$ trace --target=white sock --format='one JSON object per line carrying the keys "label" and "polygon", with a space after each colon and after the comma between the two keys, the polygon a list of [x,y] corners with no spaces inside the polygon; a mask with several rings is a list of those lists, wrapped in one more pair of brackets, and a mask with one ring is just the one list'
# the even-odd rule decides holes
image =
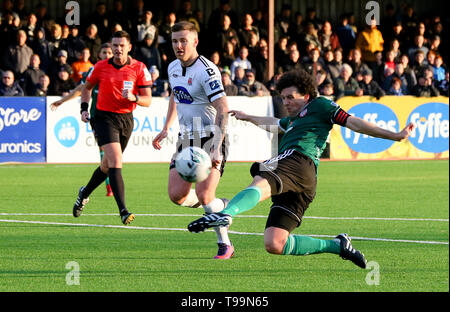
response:
{"label": "white sock", "polygon": [[[216,198],[215,199],[206,205],[202,205],[206,213],[213,213],[222,211],[225,207],[225,206],[224,202],[220,199]],[[224,243],[231,246],[231,242],[228,236],[228,227],[215,227],[212,229],[214,229],[217,235],[218,241],[218,243]]]}
{"label": "white sock", "polygon": [[200,203],[195,192],[195,189],[191,189],[189,193],[184,202],[180,204],[180,206],[193,208],[197,208],[200,207]]}

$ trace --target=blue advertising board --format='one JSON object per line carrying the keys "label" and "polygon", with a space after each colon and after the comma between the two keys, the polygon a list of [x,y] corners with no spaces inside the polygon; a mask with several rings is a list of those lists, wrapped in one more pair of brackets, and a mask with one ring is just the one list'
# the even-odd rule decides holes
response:
{"label": "blue advertising board", "polygon": [[46,97],[0,97],[0,162],[24,162],[28,163],[35,162],[46,162]]}

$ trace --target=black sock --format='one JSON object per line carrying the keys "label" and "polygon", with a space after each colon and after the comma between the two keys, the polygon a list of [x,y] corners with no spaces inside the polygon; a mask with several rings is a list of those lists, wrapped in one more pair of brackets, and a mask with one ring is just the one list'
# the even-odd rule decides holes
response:
{"label": "black sock", "polygon": [[101,184],[105,181],[108,176],[108,175],[101,171],[100,167],[98,167],[94,172],[90,180],[83,191],[83,196],[86,198]]}
{"label": "black sock", "polygon": [[109,168],[109,179],[112,191],[113,191],[114,197],[118,206],[119,210],[121,216],[128,213],[128,211],[125,205],[125,194],[124,183],[122,175],[122,168]]}

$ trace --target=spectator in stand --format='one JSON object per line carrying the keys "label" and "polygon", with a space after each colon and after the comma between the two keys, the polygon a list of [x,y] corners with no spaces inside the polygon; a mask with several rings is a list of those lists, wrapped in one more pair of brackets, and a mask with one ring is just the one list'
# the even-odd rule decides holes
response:
{"label": "spectator in stand", "polygon": [[278,66],[282,67],[284,64],[288,62],[289,58],[289,52],[287,48],[289,37],[290,36],[284,35],[280,35],[275,45],[274,50],[274,58],[277,65]]}
{"label": "spectator in stand", "polygon": [[14,77],[19,78],[26,70],[30,64],[31,57],[33,53],[32,49],[26,45],[27,36],[24,30],[19,30],[17,34],[17,43],[8,47],[4,56],[3,65],[5,69],[10,70],[14,73]]}
{"label": "spectator in stand", "polygon": [[253,31],[257,36],[257,41],[259,41],[259,33],[258,28],[252,25],[253,23],[253,18],[251,14],[247,13],[243,16],[243,20],[242,27],[238,30],[238,34],[241,45],[249,46],[250,42],[250,35]]}
{"label": "spectator in stand", "polygon": [[325,21],[320,32],[319,33],[319,43],[320,41],[322,47],[322,51],[325,51],[329,49],[333,51],[338,48],[340,48],[340,45],[338,36],[334,33],[332,29],[331,22],[327,20],[328,21]]}
{"label": "spectator in stand", "polygon": [[438,96],[441,94],[440,93],[436,88],[433,83],[433,73],[432,69],[428,68],[425,68],[420,74],[419,76],[417,85],[413,88],[412,93],[412,95],[414,95],[418,97],[433,97]]}
{"label": "spectator in stand", "polygon": [[221,20],[224,15],[228,16],[230,20],[230,27],[234,29],[239,27],[239,22],[238,15],[231,7],[229,0],[220,0],[219,7],[213,10],[209,17],[208,22],[208,30],[211,36],[213,36],[221,30],[222,26],[222,20]]}
{"label": "spectator in stand", "polygon": [[367,69],[362,72],[363,79],[359,84],[360,87],[363,91],[363,95],[376,97],[378,99],[381,97],[385,96],[385,92],[373,78],[372,75],[372,71],[369,69]]}
{"label": "spectator in stand", "polygon": [[377,22],[375,19],[371,19],[371,24],[362,31],[358,35],[355,45],[355,47],[360,49],[362,54],[362,59],[366,64],[372,65],[376,60],[375,56],[375,52],[379,51],[383,51],[383,47],[384,41],[382,33],[377,29]]}
{"label": "spectator in stand", "polygon": [[[308,46],[309,44],[313,43],[315,47],[319,49],[319,51],[322,51],[322,46],[319,39],[317,29],[315,28],[313,23],[307,23],[306,26],[306,31],[304,39],[304,46]],[[308,53],[310,51],[304,51]]]}
{"label": "spectator in stand", "polygon": [[254,19],[253,25],[258,28],[260,38],[267,37],[268,35],[268,28],[264,18],[264,15],[261,9],[256,9],[253,14],[253,21]]}
{"label": "spectator in stand", "polygon": [[25,92],[25,95],[29,96],[33,95],[35,90],[35,86],[39,81],[40,76],[44,75],[46,73],[40,69],[40,60],[39,55],[35,54],[34,53],[31,57],[30,61],[30,65],[28,69],[24,72],[22,80],[23,82],[23,88]]}
{"label": "spectator in stand", "polygon": [[[86,46],[86,43],[80,38],[79,34],[79,30],[77,26],[71,26],[69,30],[69,36],[65,39],[62,40],[60,45],[60,49],[63,50],[67,51],[68,55],[67,63],[68,61],[69,65],[78,60],[79,55]],[[93,46],[93,50],[97,48]]]}
{"label": "spectator in stand", "polygon": [[320,69],[316,74],[315,76],[315,80],[317,87],[318,92],[323,95],[324,89],[327,85],[331,83],[332,85],[332,80],[329,78],[327,73],[324,69]]}
{"label": "spectator in stand", "polygon": [[303,64],[304,68],[310,75],[312,75],[314,79],[317,73],[317,72],[321,70],[325,67],[323,61],[320,56],[320,52],[318,48],[314,48],[316,49],[311,50],[309,56],[309,60]]}
{"label": "spectator in stand", "polygon": [[340,23],[338,27],[336,27],[335,31],[337,36],[338,36],[340,44],[343,50],[343,54],[344,58],[346,58],[350,50],[355,47],[356,34],[348,23],[348,15],[343,13],[340,17]]}
{"label": "spectator in stand", "polygon": [[230,68],[232,75],[232,81],[235,78],[233,74],[234,72],[236,67],[242,67],[244,70],[253,68],[252,67],[252,65],[248,59],[248,49],[246,46],[242,46],[239,51],[239,55],[231,65]]}
{"label": "spectator in stand", "polygon": [[98,35],[98,29],[96,25],[94,24],[90,24],[86,30],[85,37],[84,35],[82,39],[85,44],[85,46],[89,49],[90,53],[90,61],[95,64],[98,60],[98,54],[100,50],[102,43],[101,39]]}
{"label": "spectator in stand", "polygon": [[59,70],[57,78],[56,78],[52,84],[52,88],[51,95],[64,96],[68,95],[70,91],[74,89],[76,87],[76,83],[75,83],[70,76],[73,74],[71,67],[67,64],[66,64],[62,66],[61,66]]}
{"label": "spectator in stand", "polygon": [[230,68],[232,63],[234,62],[236,58],[235,53],[235,48],[234,44],[230,41],[227,41],[224,46],[222,51],[221,60],[222,60],[221,63],[222,67],[225,67],[226,66]]}
{"label": "spectator in stand", "polygon": [[397,39],[393,39],[390,43],[387,49],[383,49],[385,50],[392,51],[394,54],[394,61],[397,62],[399,61],[401,55],[400,44],[399,40]]}
{"label": "spectator in stand", "polygon": [[423,55],[426,56],[429,50],[425,45],[424,47],[424,36],[422,35],[416,35],[414,38],[414,46],[408,49],[408,56],[411,62],[412,61],[415,59],[415,58],[417,51],[422,51]]}
{"label": "spectator in stand", "polygon": [[248,58],[251,63],[253,63],[252,61],[259,56],[259,41],[258,37],[254,32],[250,32],[249,35],[249,43],[247,47],[249,52],[249,54]]}
{"label": "spectator in stand", "polygon": [[137,45],[135,56],[136,60],[140,61],[145,64],[147,68],[151,68],[154,64],[159,70],[161,67],[161,59],[160,54],[153,36],[151,33],[147,33],[142,42]]}
{"label": "spectator in stand", "polygon": [[168,86],[168,82],[160,78],[160,73],[158,69],[155,65],[154,65],[149,68],[149,71],[153,82],[152,89],[152,96],[168,97],[169,95]]}
{"label": "spectator in stand", "polygon": [[97,26],[98,30],[98,34],[102,42],[107,42],[110,38],[110,21],[108,20],[107,9],[105,2],[101,1],[99,1],[98,3],[97,1],[95,12],[87,19],[87,23],[85,24],[91,25],[89,24],[94,24]]}
{"label": "spectator in stand", "polygon": [[123,4],[121,0],[114,0],[113,5],[113,10],[109,12],[108,16],[108,20],[110,25],[119,24],[122,26],[122,30],[126,30],[129,34],[131,32],[132,26],[131,22],[128,17],[126,12],[123,9]]}
{"label": "spectator in stand", "polygon": [[53,59],[54,58],[55,58],[57,54],[60,49],[60,44],[62,40],[62,29],[61,25],[57,24],[53,24],[51,27],[50,34],[50,38],[48,39],[50,50]]}
{"label": "spectator in stand", "polygon": [[428,65],[433,66],[435,65],[436,53],[433,51],[429,50],[426,56],[426,61]]}
{"label": "spectator in stand", "polygon": [[417,29],[418,21],[417,17],[415,15],[413,7],[411,5],[407,5],[405,9],[404,14],[401,18],[402,22],[405,27],[405,33],[407,41],[410,41],[413,37],[416,30]]}
{"label": "spectator in stand", "polygon": [[275,33],[277,34],[275,38],[282,35],[289,35],[289,29],[292,28],[292,12],[291,5],[289,4],[283,4],[281,8],[281,12],[280,13],[277,17],[275,21]]}
{"label": "spectator in stand", "polygon": [[398,40],[400,47],[402,47],[402,51],[405,52],[407,51],[403,51],[407,46],[408,43],[406,39],[405,33],[403,29],[402,22],[400,21],[396,21],[393,26],[391,30],[385,33],[383,31],[383,35],[386,37],[385,43],[385,47],[389,48],[390,45],[391,47],[394,40]]}
{"label": "spectator in stand", "polygon": [[448,70],[445,74],[445,79],[437,83],[437,88],[440,93],[440,95],[449,97],[449,74]]}
{"label": "spectator in stand", "polygon": [[229,16],[227,15],[223,15],[220,20],[221,22],[221,27],[219,31],[212,36],[213,40],[213,45],[211,48],[218,50],[221,50],[224,46],[227,41],[231,41],[235,47],[235,49],[240,46],[240,44],[237,32],[230,26],[231,24],[231,20]]}
{"label": "spectator in stand", "polygon": [[339,48],[334,51],[333,55],[333,59],[330,64],[327,65],[330,74],[333,81],[337,79],[340,75],[343,63],[343,52],[342,48]]}
{"label": "spectator in stand", "polygon": [[231,77],[231,73],[229,69],[230,68],[225,67],[222,71],[221,73],[223,88],[224,86],[224,90],[227,96],[237,96],[238,94],[238,87],[232,82]]}
{"label": "spectator in stand", "polygon": [[90,49],[86,47],[81,51],[80,55],[79,60],[73,63],[72,66],[72,72],[73,72],[71,76],[72,80],[77,84],[79,83],[82,78],[84,73],[88,72],[90,68],[94,66],[89,60],[91,56],[90,51]]}
{"label": "spectator in stand", "polygon": [[49,76],[44,74],[39,77],[39,81],[34,87],[33,95],[32,93],[31,96],[36,96],[43,97],[47,96],[49,92],[50,80]]}
{"label": "spectator in stand", "polygon": [[245,69],[239,66],[235,68],[234,75],[234,79],[232,80],[233,82],[238,88],[245,83]]}
{"label": "spectator in stand", "polygon": [[144,20],[141,24],[137,25],[137,39],[138,43],[143,41],[147,34],[149,34],[154,38],[158,38],[158,33],[157,28],[152,22],[153,14],[151,11],[147,10],[146,12],[145,10]]}
{"label": "spectator in stand", "polygon": [[425,58],[424,52],[421,50],[417,50],[414,58],[414,62],[412,66],[412,69],[414,72],[417,78],[427,65]]}
{"label": "spectator in stand", "polygon": [[309,23],[313,24],[314,28],[317,30],[321,29],[323,25],[322,21],[317,17],[317,13],[315,8],[313,7],[309,7],[306,11],[306,17],[305,15],[304,25],[306,25]]}
{"label": "spectator in stand", "polygon": [[145,9],[145,4],[144,0],[134,0],[133,6],[130,11],[132,27],[134,29],[136,29],[136,26],[143,23],[145,19],[146,10]]}
{"label": "spectator in stand", "polygon": [[220,53],[217,51],[213,51],[209,58],[209,60],[221,70],[222,68],[221,64]]}
{"label": "spectator in stand", "polygon": [[352,68],[353,74],[353,78],[357,79],[358,82],[362,80],[362,72],[371,68],[362,60],[362,53],[360,49],[359,48],[355,48],[350,51],[348,58],[348,63]]}
{"label": "spectator in stand", "polygon": [[407,94],[405,92],[404,94],[404,90],[402,87],[402,81],[397,77],[393,77],[390,81],[390,87],[388,91],[387,92],[388,95],[399,96],[403,96]]}
{"label": "spectator in stand", "polygon": [[289,53],[289,59],[286,64],[284,64],[281,68],[282,72],[285,72],[296,69],[298,70],[303,68],[300,58],[300,52],[296,49],[292,49]]}
{"label": "spectator in stand", "polygon": [[386,58],[384,64],[385,62],[385,69],[388,68],[392,68],[390,69],[395,70],[395,63],[396,65],[395,58],[395,52],[392,50],[390,50],[386,52]]}
{"label": "spectator in stand", "polygon": [[2,80],[0,84],[0,96],[24,96],[24,92],[16,80],[15,82],[13,71],[8,70],[2,73]]}
{"label": "spectator in stand", "polygon": [[256,76],[256,80],[262,82],[263,84],[267,84],[269,80],[268,73],[267,74],[268,60],[268,49],[267,45],[263,45],[265,41],[261,40],[258,45],[258,49],[259,53],[252,62],[252,68],[255,69]]}
{"label": "spectator in stand", "polygon": [[437,55],[433,66],[434,74],[434,79],[438,84],[445,79],[446,71],[447,73],[446,67],[443,62],[443,60],[442,56],[438,55]]}
{"label": "spectator in stand", "polygon": [[249,97],[258,96],[269,96],[270,94],[269,90],[266,88],[264,84],[258,81],[256,81],[255,76],[255,71],[251,69],[247,69],[245,72],[245,83],[241,85],[238,89],[239,89],[238,94],[244,96],[251,96]]}
{"label": "spectator in stand", "polygon": [[200,23],[199,21],[195,15],[192,9],[192,4],[190,0],[182,0],[181,10],[176,14],[177,16],[178,21],[187,21],[195,25],[196,30],[200,35],[201,31]]}
{"label": "spectator in stand", "polygon": [[380,85],[384,83],[385,79],[384,74],[385,68],[386,66],[383,57],[383,52],[378,50],[375,54],[376,61],[372,64],[371,68],[373,73],[373,79],[379,83]]}
{"label": "spectator in stand", "polygon": [[322,92],[321,95],[327,97],[329,99],[334,101],[335,99],[334,91],[334,87],[333,83],[328,83],[322,88]]}
{"label": "spectator in stand", "polygon": [[440,36],[436,35],[433,35],[430,41],[430,50],[436,53],[436,55],[441,55],[440,48],[441,43],[441,39]]}
{"label": "spectator in stand", "polygon": [[336,100],[344,96],[363,96],[363,90],[359,86],[358,82],[352,77],[353,71],[350,65],[344,63],[341,69],[340,75],[335,81],[335,96]]}
{"label": "spectator in stand", "polygon": [[402,63],[397,63],[395,67],[395,70],[394,74],[386,78],[383,84],[383,89],[388,92],[393,85],[393,81],[394,79],[398,79],[400,81],[401,93],[404,95],[410,94],[412,87],[413,86],[410,87],[408,78],[404,71],[404,67]]}
{"label": "spectator in stand", "polygon": [[[303,42],[304,41],[305,29],[303,21],[303,16],[300,12],[296,12],[294,18],[293,22],[291,23],[289,28],[288,31],[288,37],[292,40],[298,43],[298,44]],[[279,37],[283,36],[287,36],[285,35],[280,35]]]}
{"label": "spectator in stand", "polygon": [[48,42],[45,38],[45,30],[42,28],[40,28],[36,30],[36,34],[32,43],[32,46],[30,46],[34,52],[34,53],[39,55],[41,63],[40,68],[45,72],[50,74],[51,66],[53,62],[51,54],[50,47]]}
{"label": "spectator in stand", "polygon": [[405,75],[408,80],[408,88],[409,92],[411,92],[413,87],[417,84],[417,79],[414,71],[409,65],[409,57],[405,54],[404,54],[400,57],[400,61],[403,65]]}
{"label": "spectator in stand", "polygon": [[34,42],[34,37],[36,33],[37,27],[37,18],[35,14],[34,13],[30,13],[27,18],[26,22],[22,27],[22,29],[26,32],[28,40],[28,45],[30,45],[31,47],[33,40]]}

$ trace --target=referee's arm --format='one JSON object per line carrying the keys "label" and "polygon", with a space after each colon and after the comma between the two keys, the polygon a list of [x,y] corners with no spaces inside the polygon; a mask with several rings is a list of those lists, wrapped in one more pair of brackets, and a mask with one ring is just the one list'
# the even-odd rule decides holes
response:
{"label": "referee's arm", "polygon": [[81,117],[82,121],[87,122],[89,121],[89,117],[88,104],[91,98],[91,92],[94,86],[93,84],[88,81],[86,81],[86,82],[83,86],[81,93],[81,104],[82,102],[81,109]]}

